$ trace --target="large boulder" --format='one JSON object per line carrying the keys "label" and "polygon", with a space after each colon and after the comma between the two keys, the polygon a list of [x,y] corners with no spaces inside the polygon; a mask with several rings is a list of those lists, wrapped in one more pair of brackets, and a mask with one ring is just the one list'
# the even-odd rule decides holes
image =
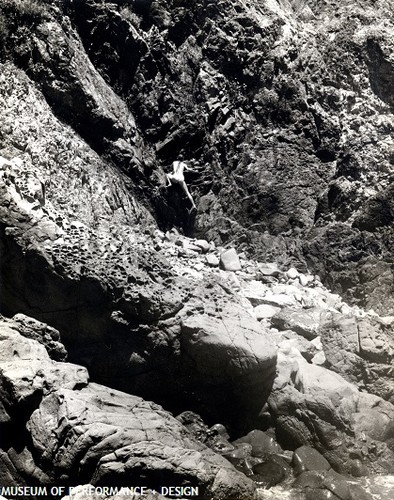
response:
{"label": "large boulder", "polygon": [[309,340],[316,338],[320,333],[320,326],[325,319],[329,312],[321,307],[315,307],[306,309],[285,307],[273,317],[271,321],[272,325],[281,330],[291,330]]}
{"label": "large boulder", "polygon": [[80,388],[88,385],[88,374],[86,368],[68,363],[58,362],[51,360],[44,346],[35,340],[20,336],[18,329],[21,323],[3,320],[0,323],[1,338],[0,347],[0,397],[3,406],[14,416],[19,406],[22,410],[36,404],[42,396],[61,387]]}
{"label": "large boulder", "polygon": [[135,397],[91,383],[88,388],[77,391],[63,389],[55,392],[44,398],[38,409],[33,413],[27,425],[32,437],[34,449],[42,461],[52,465],[52,477],[75,482],[75,478],[96,485],[114,484],[124,486],[132,484],[144,486],[160,491],[162,486],[186,484],[199,487],[199,498],[249,498],[253,493],[252,482],[235,471],[227,461],[193,439],[181,424],[159,406]]}
{"label": "large boulder", "polygon": [[181,328],[181,337],[182,355],[185,359],[185,364],[189,365],[191,370],[190,377],[199,381],[197,388],[203,392],[209,390],[214,405],[224,405],[229,410],[231,406],[236,405],[237,413],[243,411],[245,420],[242,424],[247,426],[247,421],[256,418],[268,395],[271,388],[276,368],[276,349],[267,331],[239,304],[227,301],[223,303],[220,312],[215,314],[206,313],[190,314],[182,319]]}
{"label": "large boulder", "polygon": [[0,323],[0,348],[1,366],[0,373],[1,421],[2,431],[0,439],[0,479],[2,485],[27,484],[38,481],[42,484],[50,485],[62,483],[118,484],[127,486],[138,481],[143,485],[158,490],[162,485],[198,485],[200,498],[250,498],[253,494],[254,484],[231,466],[229,462],[201,443],[175,418],[156,404],[88,381],[87,369],[76,365],[51,360],[44,346],[37,341],[19,335],[19,322],[3,319]]}

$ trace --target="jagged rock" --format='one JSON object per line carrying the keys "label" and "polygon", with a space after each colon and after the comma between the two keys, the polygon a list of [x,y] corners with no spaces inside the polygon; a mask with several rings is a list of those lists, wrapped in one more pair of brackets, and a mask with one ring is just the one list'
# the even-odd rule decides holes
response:
{"label": "jagged rock", "polygon": [[[1,339],[0,352],[1,366],[0,370],[1,388],[0,395],[2,402],[7,408],[7,412],[14,412],[18,406],[23,407],[31,405],[44,395],[61,387],[68,387],[73,388],[86,386],[88,382],[88,374],[86,368],[67,363],[55,362],[50,359],[45,347],[36,341],[21,336],[18,331],[20,321],[13,322],[4,320],[0,323]],[[34,322],[25,317],[21,328],[26,333],[26,322],[30,327]],[[46,325],[38,322],[39,328],[46,330]]]}
{"label": "jagged rock", "polygon": [[60,333],[55,329],[30,317],[28,317],[22,314],[17,314],[11,319],[17,324],[19,333],[25,337],[33,339],[44,345],[51,359],[58,361],[65,361],[67,357],[67,353],[65,347],[60,341]]}
{"label": "jagged rock", "polygon": [[358,318],[354,316],[345,317],[334,313],[330,319],[323,323],[321,333],[324,352],[329,367],[333,370],[344,375],[349,380],[356,383],[361,387],[365,387],[371,392],[393,402],[394,388],[391,373],[391,362],[394,350],[392,335],[392,325],[373,317]]}
{"label": "jagged rock", "polygon": [[[271,413],[276,420],[277,433],[280,444],[290,447],[305,445],[316,447],[336,470],[349,472],[354,464],[352,456],[361,456],[363,462],[370,470],[383,472],[392,468],[389,464],[391,459],[389,421],[394,410],[391,404],[375,396],[361,392],[354,386],[337,374],[322,367],[311,365],[287,342],[283,342],[278,353],[278,375],[268,402]],[[368,456],[362,453],[363,443],[371,443]],[[372,450],[376,445],[376,454]],[[374,428],[371,420],[375,422]]]}
{"label": "jagged rock", "polygon": [[189,411],[185,411],[180,414],[176,417],[178,421],[182,423],[182,424],[198,441],[202,442],[206,442],[208,438],[208,426],[204,422],[200,416],[193,412]]}
{"label": "jagged rock", "polygon": [[234,248],[230,248],[230,249],[223,251],[220,255],[220,268],[226,271],[237,271],[241,270],[241,266],[238,255],[237,254],[235,249]]}

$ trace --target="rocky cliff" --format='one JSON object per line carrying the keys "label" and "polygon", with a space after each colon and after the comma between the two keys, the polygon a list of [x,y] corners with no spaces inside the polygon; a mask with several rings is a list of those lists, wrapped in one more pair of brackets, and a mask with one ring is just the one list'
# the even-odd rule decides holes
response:
{"label": "rocky cliff", "polygon": [[[393,473],[393,302],[392,237],[393,94],[392,5],[391,1],[235,0],[116,0],[0,0],[0,311],[2,315],[0,346],[0,481],[1,485],[126,485],[136,477],[154,491],[165,485],[199,485],[201,499],[271,498],[262,488],[280,488],[296,498],[371,498],[369,494],[392,497],[390,482],[364,475]],[[165,186],[173,160],[186,159],[190,168],[185,174],[197,211],[177,185]]]}

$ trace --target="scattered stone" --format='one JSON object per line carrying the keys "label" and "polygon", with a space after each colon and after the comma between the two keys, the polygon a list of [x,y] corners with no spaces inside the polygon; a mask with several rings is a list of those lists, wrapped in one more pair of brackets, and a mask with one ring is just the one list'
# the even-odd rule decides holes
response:
{"label": "scattered stone", "polygon": [[246,284],[243,288],[243,295],[250,301],[253,306],[257,306],[263,304],[266,295],[270,288],[265,284],[264,284],[256,280],[252,280]]}
{"label": "scattered stone", "polygon": [[223,251],[220,255],[220,268],[226,271],[239,271],[241,270],[241,266],[239,258],[235,249],[234,248],[230,248],[230,249]]}
{"label": "scattered stone", "polygon": [[331,467],[328,461],[315,449],[309,446],[303,446],[295,450],[293,458],[294,474],[297,476],[306,471],[328,471]]}
{"label": "scattered stone", "polygon": [[282,272],[276,263],[259,263],[258,268],[260,273],[264,276],[269,276],[276,277],[283,273]]}
{"label": "scattered stone", "polygon": [[294,268],[290,268],[285,274],[286,275],[288,279],[292,279],[292,280],[296,279],[299,275],[298,271]]}
{"label": "scattered stone", "polygon": [[205,257],[207,265],[211,267],[218,267],[219,265],[219,259],[216,255],[212,254],[207,254]]}
{"label": "scattered stone", "polygon": [[296,304],[296,300],[294,296],[295,295],[288,295],[284,293],[272,293],[270,290],[269,292],[265,294],[264,298],[262,300],[263,303],[275,306],[280,307],[280,308],[288,306],[292,306]]}
{"label": "scattered stone", "polygon": [[273,437],[262,431],[257,429],[251,431],[246,435],[236,440],[233,444],[238,445],[244,443],[252,445],[252,456],[259,457],[266,457],[272,454],[281,452],[281,448],[276,442]]}
{"label": "scattered stone", "polygon": [[185,239],[186,240],[183,240],[183,249],[189,252],[202,253],[202,251],[201,247],[195,244],[195,243]]}
{"label": "scattered stone", "polygon": [[202,253],[206,253],[210,251],[211,249],[211,245],[205,240],[199,239],[194,242],[195,246],[199,247],[201,249]]}
{"label": "scattered stone", "polygon": [[319,351],[321,352],[316,353],[311,360],[311,363],[320,366],[324,366],[326,363],[326,357],[324,352],[323,351]]}
{"label": "scattered stone", "polygon": [[314,281],[314,277],[310,275],[307,275],[300,273],[298,277],[298,279],[300,283],[301,286],[306,287]]}
{"label": "scattered stone", "polygon": [[286,330],[290,329],[309,340],[316,338],[319,334],[320,330],[322,324],[330,314],[327,310],[317,307],[306,309],[285,307],[272,318],[272,325],[280,330]]}
{"label": "scattered stone", "polygon": [[266,318],[271,318],[274,316],[281,310],[280,307],[275,306],[267,304],[261,304],[254,308],[254,313],[255,315],[257,320],[268,319]]}

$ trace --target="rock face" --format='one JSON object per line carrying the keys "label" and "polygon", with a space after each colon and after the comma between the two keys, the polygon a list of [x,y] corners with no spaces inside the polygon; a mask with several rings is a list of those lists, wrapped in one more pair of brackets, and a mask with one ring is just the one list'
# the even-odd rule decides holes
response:
{"label": "rock face", "polygon": [[[315,270],[327,284],[357,303],[382,310],[392,308],[390,257],[391,231],[391,155],[392,99],[389,81],[391,73],[390,4],[386,2],[361,4],[356,0],[320,5],[311,0],[306,3],[274,1],[245,4],[237,0],[224,0],[219,4],[210,0],[101,3],[92,0],[77,8],[75,4],[29,2],[27,7],[14,0],[2,5],[2,60],[13,60],[32,78],[58,117],[73,127],[98,154],[120,167],[131,180],[128,188],[154,213],[162,228],[177,226],[223,243],[233,239],[268,260],[292,261]],[[182,191],[164,189],[164,170],[180,153],[191,159],[195,169],[186,177],[198,202],[198,216],[186,213]],[[50,150],[34,149],[41,162],[51,160]],[[375,290],[384,290],[384,307],[380,295]],[[383,29],[380,20],[388,22]],[[358,283],[362,274],[363,288]]]}
{"label": "rock face", "polygon": [[[0,484],[123,484],[135,477],[146,478],[148,487],[155,490],[163,479],[171,484],[198,484],[203,499],[250,499],[257,484],[262,488],[291,487],[306,498],[362,498],[368,487],[360,480],[353,489],[346,475],[393,474],[393,282],[392,257],[393,187],[392,5],[387,1],[265,1],[217,0],[88,1],[7,0],[0,4],[0,314]],[[174,159],[186,159],[185,180],[198,209],[190,212],[184,190],[166,186],[166,176]],[[386,486],[373,479],[370,487],[374,495],[387,495]],[[184,411],[200,413],[190,424]],[[184,416],[175,420],[167,410]]]}
{"label": "rock face", "polygon": [[393,329],[392,318],[383,319],[378,317],[360,318],[352,316],[344,318],[339,315],[335,315],[324,325],[321,331],[321,337],[328,366],[333,370],[345,376],[349,381],[356,382],[360,387],[393,403],[394,399],[394,389],[391,365],[393,354]]}

